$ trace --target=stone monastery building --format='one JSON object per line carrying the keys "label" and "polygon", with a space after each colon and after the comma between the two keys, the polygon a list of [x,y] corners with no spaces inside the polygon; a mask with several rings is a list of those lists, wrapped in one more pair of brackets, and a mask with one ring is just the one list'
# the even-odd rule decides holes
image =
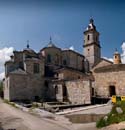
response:
{"label": "stone monastery building", "polygon": [[51,101],[68,102],[72,104],[91,104],[91,97],[101,97],[106,98],[116,94],[119,95],[125,95],[125,65],[121,63],[120,54],[116,51],[114,54],[114,63],[105,59],[101,58],[101,47],[99,39],[99,33],[96,29],[93,19],[90,19],[90,22],[87,28],[83,33],[84,39],[83,48],[84,52],[83,56],[77,52],[73,50],[66,49],[64,50],[54,45],[51,39],[48,45],[40,50],[38,54],[27,45],[27,48],[22,51],[14,51],[12,56],[10,60],[5,63],[5,68],[4,91],[4,98],[10,101],[31,100],[36,101],[40,100],[44,102],[45,101]]}

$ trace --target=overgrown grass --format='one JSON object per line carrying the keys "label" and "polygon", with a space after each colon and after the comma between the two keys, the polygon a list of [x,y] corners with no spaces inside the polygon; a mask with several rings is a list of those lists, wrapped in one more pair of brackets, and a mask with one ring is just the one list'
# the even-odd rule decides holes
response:
{"label": "overgrown grass", "polygon": [[[111,124],[118,123],[124,121],[125,121],[125,101],[121,101],[123,102],[119,102],[113,105],[111,112],[107,115],[107,119],[103,118],[105,117],[101,118],[99,121],[98,120],[96,124],[97,128],[101,128],[107,126]],[[123,111],[123,113],[119,114],[116,110],[117,107],[120,107]]]}

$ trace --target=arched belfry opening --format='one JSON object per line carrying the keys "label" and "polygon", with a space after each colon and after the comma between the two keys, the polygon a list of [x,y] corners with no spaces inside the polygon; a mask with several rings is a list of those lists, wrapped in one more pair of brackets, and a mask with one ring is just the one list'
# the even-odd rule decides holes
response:
{"label": "arched belfry opening", "polygon": [[110,85],[112,86],[109,86],[109,92],[110,96],[115,95],[116,95],[116,90],[114,85]]}

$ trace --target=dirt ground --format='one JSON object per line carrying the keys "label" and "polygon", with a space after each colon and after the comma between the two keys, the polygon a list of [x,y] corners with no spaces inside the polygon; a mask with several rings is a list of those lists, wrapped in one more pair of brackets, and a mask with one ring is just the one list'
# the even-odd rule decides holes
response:
{"label": "dirt ground", "polygon": [[73,124],[73,128],[76,130],[98,130],[96,127],[96,123],[87,123],[85,124]]}
{"label": "dirt ground", "polygon": [[[62,116],[57,116],[56,120],[43,117],[43,118],[39,116],[30,114],[19,109],[13,107],[9,105],[4,103],[0,100],[0,130],[8,130],[12,129],[17,130],[121,130],[125,129],[125,122],[124,122],[117,124],[106,127],[101,129],[97,129],[96,127],[96,123],[77,124],[70,123]],[[1,127],[2,125],[2,129]]]}
{"label": "dirt ground", "polygon": [[70,123],[62,116],[57,116],[56,120],[51,119],[47,118],[43,117],[45,118],[39,117],[40,116],[30,114],[19,109],[13,107],[9,105],[4,103],[0,100],[0,126],[2,126],[2,128],[0,128],[0,130],[7,130],[11,129],[20,130],[96,130],[95,127],[96,126],[92,123],[93,124],[74,124]]}
{"label": "dirt ground", "polygon": [[0,100],[0,123],[4,130],[14,129],[19,130],[71,130],[71,128],[72,126],[66,124],[65,126],[65,124],[61,124],[61,122],[53,121],[55,120],[45,118],[41,118],[35,115],[30,114],[26,112],[24,112],[19,109],[13,107],[9,105],[4,103]]}
{"label": "dirt ground", "polygon": [[118,124],[114,124],[101,129],[99,130],[125,130],[125,122],[122,122]]}

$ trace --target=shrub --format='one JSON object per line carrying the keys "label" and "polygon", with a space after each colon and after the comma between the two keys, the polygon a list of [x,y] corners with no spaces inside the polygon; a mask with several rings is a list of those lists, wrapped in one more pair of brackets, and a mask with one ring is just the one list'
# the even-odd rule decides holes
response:
{"label": "shrub", "polygon": [[[97,120],[96,127],[99,128],[112,124],[117,123],[124,121],[125,121],[125,101],[120,101],[122,102],[117,102],[117,103],[113,105],[111,112],[107,115],[107,120],[106,120],[103,118],[101,118],[98,122]],[[121,113],[120,115],[116,110],[117,107],[120,107],[123,111],[122,115]]]}
{"label": "shrub", "polygon": [[97,128],[101,128],[105,126],[106,126],[106,122],[102,117],[98,122],[97,120],[96,126]]}

